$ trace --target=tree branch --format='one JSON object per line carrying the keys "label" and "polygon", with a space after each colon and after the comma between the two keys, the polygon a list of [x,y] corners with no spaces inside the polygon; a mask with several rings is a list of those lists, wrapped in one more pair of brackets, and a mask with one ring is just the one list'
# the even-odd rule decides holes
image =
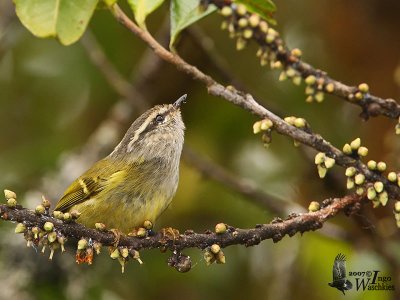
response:
{"label": "tree branch", "polygon": [[[400,105],[393,99],[384,99],[371,94],[368,91],[357,97],[356,93],[360,92],[360,87],[349,86],[328,76],[326,72],[320,70],[315,68],[311,65],[302,61],[298,55],[294,55],[285,45],[285,42],[274,29],[275,38],[267,40],[267,32],[264,32],[258,28],[253,28],[251,39],[255,41],[262,49],[269,49],[274,55],[273,60],[281,62],[285,70],[294,69],[304,79],[311,75],[316,76],[317,82],[312,86],[321,91],[332,93],[348,102],[361,107],[362,111],[361,115],[365,120],[372,116],[382,115],[392,119],[398,119],[400,115]],[[227,16],[234,28],[234,31],[240,32],[240,27],[237,22],[241,18],[251,16],[240,16],[236,10],[236,6],[232,5],[232,1],[222,0],[208,0],[207,2],[215,5],[220,9],[229,6],[232,10],[232,14]],[[326,90],[326,87],[331,84],[334,88]]]}
{"label": "tree branch", "polygon": [[288,136],[295,140],[324,153],[335,160],[337,164],[346,167],[353,166],[366,177],[367,181],[371,182],[380,181],[385,185],[385,189],[391,197],[396,199],[400,197],[400,190],[397,184],[390,182],[379,172],[370,171],[365,164],[361,162],[357,156],[344,154],[343,152],[333,146],[319,135],[313,133],[309,130],[305,131],[289,124],[279,117],[261,105],[249,94],[245,94],[235,89],[225,87],[217,82],[211,77],[205,74],[195,67],[189,64],[176,54],[169,51],[159,44],[151,35],[148,31],[143,30],[139,27],[115,4],[112,6],[111,11],[115,18],[124,26],[150,46],[151,49],[162,59],[174,65],[180,70],[206,85],[209,93],[213,95],[221,97],[230,102],[245,109],[263,119],[268,117],[273,123],[273,129],[280,134]]}
{"label": "tree branch", "polygon": [[[328,199],[322,203],[326,205],[318,211],[301,214],[293,214],[284,220],[278,218],[267,224],[258,225],[252,229],[243,229],[227,226],[227,232],[222,234],[212,233],[210,230],[205,233],[198,233],[188,230],[183,234],[177,234],[177,230],[164,229],[153,235],[144,238],[132,237],[121,235],[118,246],[131,248],[138,250],[160,248],[166,248],[172,250],[182,250],[188,248],[197,248],[204,249],[214,244],[218,244],[222,248],[232,245],[241,245],[250,246],[258,244],[262,241],[267,239],[271,239],[275,242],[280,241],[285,235],[292,236],[299,233],[320,229],[327,220],[335,216],[342,211],[347,214],[351,214],[353,209],[357,208],[356,204],[360,204],[366,199],[362,196],[356,195],[349,195],[342,198]],[[11,208],[4,204],[0,206],[0,218],[6,221],[11,221],[25,224],[26,229],[25,233],[31,231],[33,227],[37,227],[43,230],[44,224],[49,221],[54,225],[54,231],[60,236],[79,239],[83,237],[100,243],[104,246],[113,246],[115,242],[115,236],[112,232],[95,230],[74,222],[67,223],[45,214],[38,214],[32,211],[19,206],[15,208]],[[48,239],[45,235],[41,238]],[[33,236],[29,233],[27,236]]]}

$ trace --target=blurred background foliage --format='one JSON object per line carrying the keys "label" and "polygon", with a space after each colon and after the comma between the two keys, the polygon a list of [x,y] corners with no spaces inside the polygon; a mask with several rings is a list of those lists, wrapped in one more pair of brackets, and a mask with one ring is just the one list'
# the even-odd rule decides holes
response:
{"label": "blurred background foliage", "polygon": [[[269,240],[250,248],[235,246],[226,249],[227,264],[206,267],[200,250],[187,250],[195,265],[189,273],[181,274],[166,265],[167,255],[155,250],[142,252],[143,266],[131,262],[122,276],[118,263],[111,261],[104,252],[91,267],[75,265],[72,250],[50,262],[47,257],[24,247],[24,240],[13,233],[13,224],[0,223],[0,268],[0,299],[150,299],[321,299],[337,299],[341,293],[329,287],[333,259],[340,251],[348,257],[348,271],[380,270],[393,278],[396,288],[400,290],[399,250],[398,234],[390,207],[375,209],[366,206],[357,217],[351,218],[340,216],[331,221],[346,233],[347,239],[326,236],[316,232],[284,239],[276,244]],[[78,152],[120,98],[89,58],[88,53],[80,42],[68,47],[61,46],[56,40],[35,38],[17,20],[12,1],[0,1],[0,186],[17,191],[21,202],[31,207],[40,201],[40,193],[51,196],[54,202],[70,181],[55,183],[42,179],[54,177],[70,153]],[[162,63],[155,74],[141,83],[140,90],[149,105],[171,102],[184,93],[190,95],[182,113],[187,126],[186,145],[223,166],[238,176],[250,179],[266,192],[306,207],[310,201],[344,195],[345,180],[342,168],[335,168],[328,180],[319,180],[311,156],[313,151],[294,148],[290,139],[275,135],[271,147],[265,151],[258,136],[252,135],[252,124],[256,119],[241,109],[207,94],[205,88],[170,66]],[[351,85],[368,82],[373,93],[383,97],[400,98],[400,58],[399,19],[400,2],[396,0],[332,1],[277,1],[277,27],[289,46],[302,48],[304,60],[326,71],[333,77]],[[281,116],[295,115],[306,118],[314,130],[338,147],[360,135],[373,160],[386,160],[391,169],[398,170],[400,166],[398,155],[400,144],[394,133],[394,122],[380,117],[363,123],[358,116],[359,109],[329,95],[322,104],[305,104],[303,89],[288,82],[277,82],[278,72],[259,67],[255,45],[249,45],[244,51],[236,52],[234,42],[220,28],[221,16],[213,14],[184,32],[177,46],[178,52],[187,60],[225,84],[235,84],[252,93],[265,106]],[[172,205],[159,220],[157,227],[171,226],[182,230],[190,228],[200,232],[211,228],[220,221],[244,228],[271,221],[274,216],[266,209],[211,180],[205,178],[189,165],[182,163],[180,187]],[[89,27],[109,60],[127,80],[133,82],[142,76],[135,69],[143,59],[147,47],[115,21],[107,10],[97,10]],[[346,299],[396,299],[394,292],[358,292],[353,289],[346,294]],[[149,31],[158,33],[169,11],[165,4],[148,19]],[[215,67],[210,57],[217,57],[224,67],[226,75]],[[82,170],[70,168],[67,175],[73,179]],[[134,120],[140,112],[134,109],[129,120]],[[211,50],[202,52],[199,42]]]}

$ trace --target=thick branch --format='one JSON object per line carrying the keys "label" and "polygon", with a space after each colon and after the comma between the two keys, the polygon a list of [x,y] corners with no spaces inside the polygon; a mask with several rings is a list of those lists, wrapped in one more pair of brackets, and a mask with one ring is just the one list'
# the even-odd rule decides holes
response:
{"label": "thick branch", "polygon": [[[226,247],[232,245],[241,245],[250,246],[258,244],[262,241],[267,239],[271,239],[275,242],[280,241],[285,235],[292,236],[299,232],[300,233],[320,229],[327,220],[335,216],[341,211],[350,214],[354,205],[362,202],[364,197],[356,195],[350,195],[342,198],[328,199],[323,202],[327,205],[316,212],[300,214],[292,214],[286,220],[276,219],[268,224],[257,225],[254,229],[241,229],[228,226],[227,232],[223,234],[218,234],[208,231],[205,233],[198,233],[188,230],[183,234],[175,234],[173,230],[165,229],[160,231],[154,235],[144,238],[130,237],[123,235],[120,237],[119,246],[124,247],[130,247],[136,250],[159,248],[167,248],[173,250],[180,250],[188,248],[197,248],[204,249],[214,244],[218,244],[222,247]],[[46,222],[50,222],[54,224],[54,229],[57,233],[69,238],[84,238],[99,242],[105,246],[112,246],[115,241],[115,235],[110,232],[106,232],[88,228],[75,222],[66,223],[52,217],[44,215],[39,215],[32,211],[21,207],[11,208],[5,205],[0,205],[0,218],[7,221],[12,221],[22,223],[29,229],[36,226],[42,229]]]}

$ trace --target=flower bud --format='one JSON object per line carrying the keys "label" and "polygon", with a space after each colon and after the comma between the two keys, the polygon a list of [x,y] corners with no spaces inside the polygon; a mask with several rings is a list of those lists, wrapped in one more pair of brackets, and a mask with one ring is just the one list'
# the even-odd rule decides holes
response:
{"label": "flower bud", "polygon": [[206,250],[204,253],[204,256],[203,256],[207,266],[211,265],[215,260],[216,259],[214,254],[210,251]]}
{"label": "flower bud", "polygon": [[260,126],[261,130],[266,130],[270,129],[273,125],[273,122],[269,119],[265,119],[261,121],[261,125]]}
{"label": "flower bud", "polygon": [[237,9],[236,10],[238,15],[240,16],[244,16],[247,12],[246,6],[242,4],[238,4],[237,7]]}
{"label": "flower bud", "polygon": [[351,144],[346,143],[343,147],[343,153],[347,154],[348,155],[352,154],[352,149],[350,145]]}
{"label": "flower bud", "polygon": [[357,100],[362,100],[364,96],[363,95],[361,92],[357,92],[354,94],[354,98]]}
{"label": "flower bud", "polygon": [[254,123],[253,126],[253,133],[256,134],[260,132],[261,130],[261,121],[258,121]]}
{"label": "flower bud", "polygon": [[78,210],[73,210],[69,213],[71,214],[71,218],[74,219],[74,220],[79,218],[81,214]]}
{"label": "flower bud", "polygon": [[302,128],[306,127],[307,122],[306,121],[304,118],[296,118],[294,121],[294,126],[298,128]]}
{"label": "flower bud", "polygon": [[386,206],[387,203],[389,198],[388,195],[389,194],[385,191],[384,191],[380,193],[378,197],[379,201],[380,202],[382,206]]}
{"label": "flower bud", "polygon": [[383,183],[379,181],[378,181],[374,183],[374,189],[375,189],[377,193],[381,193],[383,191],[384,187]]}
{"label": "flower bud", "polygon": [[63,220],[64,216],[64,214],[60,211],[53,211],[53,214],[54,218],[61,220]]}
{"label": "flower bud", "polygon": [[320,152],[316,154],[315,159],[315,164],[318,165],[322,164],[325,160],[326,157],[325,154],[326,153]]}
{"label": "flower bud", "polygon": [[47,236],[49,242],[52,243],[55,241],[56,241],[57,237],[57,236],[56,232],[52,231],[54,232],[50,232]]}
{"label": "flower bud", "polygon": [[360,187],[359,186],[356,190],[356,194],[361,196],[364,192],[364,188]]}
{"label": "flower bud", "polygon": [[15,233],[24,233],[26,230],[26,226],[22,223],[18,223],[15,229]]}
{"label": "flower bud", "polygon": [[305,80],[306,85],[310,86],[311,85],[315,84],[316,80],[316,77],[314,75],[310,75],[306,77]]}
{"label": "flower bud", "polygon": [[65,212],[63,217],[65,222],[68,222],[72,220],[72,218],[71,213],[67,212]]}
{"label": "flower bud", "polygon": [[218,244],[214,244],[210,247],[210,251],[215,254],[217,254],[221,249],[219,245]]}
{"label": "flower bud", "polygon": [[396,182],[397,180],[397,174],[394,172],[390,172],[387,176],[388,180],[392,182]]}
{"label": "flower bud", "polygon": [[43,227],[45,231],[49,232],[53,230],[54,228],[54,224],[50,222],[46,222]]}
{"label": "flower bud", "polygon": [[263,21],[260,21],[259,27],[261,31],[261,32],[266,33],[268,32],[269,27],[267,23],[268,22],[266,22],[262,20]]}
{"label": "flower bud", "polygon": [[360,92],[365,93],[367,93],[369,91],[369,87],[368,84],[364,83],[360,83],[362,84],[359,84],[358,88]]}
{"label": "flower bud", "polygon": [[318,173],[318,174],[320,178],[324,178],[326,176],[327,170],[324,166],[320,165],[317,165]]}
{"label": "flower bud", "polygon": [[148,230],[152,229],[153,227],[153,223],[151,221],[147,220],[145,220],[143,224],[143,227]]}
{"label": "flower bud", "polygon": [[252,14],[249,18],[249,25],[254,28],[258,26],[260,22],[260,16],[259,18],[258,14]]}
{"label": "flower bud", "polygon": [[400,201],[396,201],[394,207],[395,214],[396,213],[400,213]]}
{"label": "flower bud", "polygon": [[372,200],[376,198],[376,192],[374,188],[373,187],[369,187],[367,190],[367,198],[370,200]]}
{"label": "flower bud", "polygon": [[35,210],[36,214],[44,214],[45,212],[45,207],[41,204],[37,206],[36,206]]}
{"label": "flower bud", "polygon": [[34,238],[37,239],[38,239],[38,235],[40,232],[40,231],[39,227],[35,226],[33,227],[32,227],[31,231],[34,235]]}
{"label": "flower bud", "polygon": [[224,6],[221,10],[220,12],[222,16],[227,17],[232,15],[232,10],[230,6]]}
{"label": "flower bud", "polygon": [[357,138],[353,140],[350,144],[352,150],[357,150],[361,145],[361,139],[359,138]]}
{"label": "flower bud", "polygon": [[106,229],[106,225],[102,223],[95,223],[95,228],[100,231],[105,231]]}
{"label": "flower bud", "polygon": [[302,56],[302,51],[300,49],[296,48],[295,48],[291,50],[291,54],[296,57],[298,57],[298,58]]}
{"label": "flower bud", "polygon": [[78,241],[77,248],[79,250],[83,250],[87,248],[88,246],[88,241],[85,239],[81,239]]}
{"label": "flower bud", "polygon": [[322,92],[317,92],[314,97],[317,102],[319,103],[323,102],[324,98],[324,93]]}
{"label": "flower bud", "polygon": [[309,212],[315,212],[319,210],[320,208],[320,206],[319,202],[313,201],[309,204],[309,207],[308,208]]}
{"label": "flower bud", "polygon": [[218,223],[215,227],[215,232],[218,234],[223,234],[227,231],[227,227],[226,224],[222,223]]}
{"label": "flower bud", "polygon": [[364,147],[360,147],[359,149],[358,147],[358,155],[364,157],[368,155],[368,148]]}
{"label": "flower bud", "polygon": [[216,255],[216,262],[219,264],[224,264],[226,263],[226,259],[224,254],[223,251],[219,251]]}
{"label": "flower bud", "polygon": [[333,93],[335,89],[335,87],[333,83],[328,83],[325,87],[326,92],[331,93]]}
{"label": "flower bud", "polygon": [[325,167],[328,169],[332,168],[335,164],[335,159],[328,157],[326,157],[324,163]]}
{"label": "flower bud", "polygon": [[42,197],[42,204],[46,209],[50,208],[51,204],[50,201],[43,196]]}
{"label": "flower bud", "polygon": [[15,208],[17,204],[17,202],[15,198],[11,198],[7,199],[7,206],[10,208]]}
{"label": "flower bud", "polygon": [[7,200],[13,198],[11,199],[16,199],[17,197],[16,193],[10,190],[5,189],[4,191],[5,199]]}
{"label": "flower bud", "polygon": [[112,251],[110,255],[110,256],[112,259],[116,259],[121,256],[120,255],[118,248],[114,248],[116,249]]}
{"label": "flower bud", "polygon": [[129,252],[128,248],[124,247],[123,248],[119,248],[121,249],[119,250],[121,255],[123,258],[127,258],[129,256]]}
{"label": "flower bud", "polygon": [[365,176],[362,174],[360,173],[356,175],[355,178],[355,183],[358,185],[362,185],[365,181]]}
{"label": "flower bud", "polygon": [[377,164],[376,161],[372,160],[371,160],[367,162],[367,165],[368,169],[373,170],[375,170],[377,168]]}
{"label": "flower bud", "polygon": [[146,229],[141,227],[137,229],[136,236],[139,237],[145,237],[147,233]]}
{"label": "flower bud", "polygon": [[387,167],[385,162],[378,162],[377,167],[378,171],[383,172],[386,170],[386,166]]}
{"label": "flower bud", "polygon": [[355,175],[356,171],[357,170],[353,167],[349,167],[347,168],[346,169],[345,174],[347,177],[351,177]]}
{"label": "flower bud", "polygon": [[253,35],[253,30],[249,28],[245,28],[247,29],[244,29],[243,33],[243,37],[246,39],[250,39]]}
{"label": "flower bud", "polygon": [[347,182],[346,185],[347,189],[351,189],[354,188],[355,184],[354,180],[351,178],[347,178]]}

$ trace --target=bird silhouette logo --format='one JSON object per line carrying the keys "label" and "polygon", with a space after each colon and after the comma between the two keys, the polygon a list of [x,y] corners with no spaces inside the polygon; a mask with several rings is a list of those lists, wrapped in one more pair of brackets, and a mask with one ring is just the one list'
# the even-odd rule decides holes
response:
{"label": "bird silhouette logo", "polygon": [[344,254],[339,253],[335,258],[333,265],[333,280],[330,284],[328,282],[329,286],[336,288],[340,291],[345,295],[345,291],[348,290],[352,289],[352,284],[346,277],[346,258]]}

